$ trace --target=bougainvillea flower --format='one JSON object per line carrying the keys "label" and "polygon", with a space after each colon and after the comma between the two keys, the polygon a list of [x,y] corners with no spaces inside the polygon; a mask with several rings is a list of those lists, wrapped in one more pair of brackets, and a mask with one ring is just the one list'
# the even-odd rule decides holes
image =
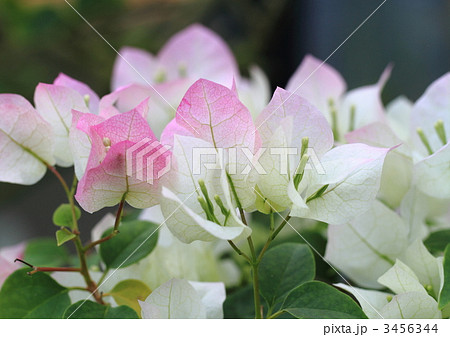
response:
{"label": "bougainvillea flower", "polygon": [[245,226],[237,214],[232,202],[229,182],[227,179],[226,172],[221,165],[210,169],[195,168],[199,165],[197,156],[193,155],[197,149],[209,149],[208,155],[214,158],[213,162],[207,162],[203,159],[201,164],[214,165],[218,154],[211,144],[200,139],[175,135],[172,153],[172,169],[163,179],[163,185],[161,197],[161,209],[166,221],[166,225],[179,240],[185,243],[189,243],[196,240],[205,241],[212,241],[216,239],[232,240],[242,236],[248,236],[251,232],[249,227]]}
{"label": "bougainvillea flower", "polygon": [[124,198],[132,207],[143,208],[149,207],[157,203],[157,194],[159,190],[158,177],[166,166],[169,152],[159,143],[142,115],[142,110],[146,111],[148,105],[145,100],[141,105],[131,111],[114,116],[98,124],[90,126],[87,131],[92,145],[89,158],[85,172],[78,185],[77,192],[75,196],[80,205],[88,212],[94,212],[106,206],[112,206],[120,202]]}
{"label": "bougainvillea flower", "polygon": [[124,47],[119,50],[120,55],[116,59],[113,70],[111,84],[112,90],[114,91],[130,84],[140,84],[146,86],[150,83],[151,84],[157,82],[158,61],[157,58],[147,51],[137,48],[131,47]]}
{"label": "bougainvillea flower", "polygon": [[254,204],[255,195],[250,187],[254,185],[253,176],[244,172],[246,167],[250,164],[247,155],[256,153],[260,146],[259,134],[256,129],[249,111],[241,102],[235,92],[226,87],[207,80],[201,79],[194,83],[185,94],[177,110],[175,120],[168,125],[161,136],[161,140],[164,144],[173,145],[173,135],[183,135],[201,139],[220,152],[226,152],[222,158],[224,167],[231,176],[239,201],[244,209]]}
{"label": "bougainvillea flower", "polygon": [[78,92],[82,96],[86,103],[91,113],[98,114],[99,108],[99,97],[89,86],[84,83],[62,73],[60,73],[53,83],[54,85],[66,87],[70,88]]}
{"label": "bougainvillea flower", "polygon": [[[166,117],[161,118],[158,110],[158,106],[149,102],[153,102],[150,96],[155,93],[153,89],[137,85],[129,85],[105,96],[100,100],[99,107],[99,114],[86,113],[72,109],[72,124],[69,133],[69,140],[71,151],[73,155],[75,170],[78,179],[81,179],[86,168],[91,148],[91,141],[89,137],[89,128],[92,126],[121,113],[127,112],[135,108],[147,120],[152,119],[153,124],[157,124],[161,120],[166,120]],[[152,111],[150,119],[148,116],[148,111]]]}
{"label": "bougainvillea flower", "polygon": [[[436,258],[431,255],[420,240],[415,240],[412,244],[407,247],[397,259],[390,261],[391,267],[378,278],[378,287],[383,286],[389,288],[394,294],[377,291],[360,289],[341,284],[335,285],[348,291],[354,295],[360,303],[364,311],[369,318],[404,318],[426,318],[430,319],[442,317],[442,313],[438,308],[437,300],[441,290],[442,258]],[[370,271],[374,265],[368,262],[365,271]],[[386,242],[384,242],[384,249],[390,245]],[[349,251],[354,249],[349,247]],[[395,245],[393,241],[391,246]]]}
{"label": "bougainvillea flower", "polygon": [[307,210],[303,204],[294,203],[291,213],[293,216],[306,217],[334,224],[343,224],[369,209],[379,190],[384,160],[390,149],[386,148],[371,147],[364,144],[347,144],[335,148],[326,153],[320,160],[324,174],[311,174],[310,178],[304,181],[308,183],[301,192],[301,184],[299,192],[306,202]]}
{"label": "bougainvillea flower", "polygon": [[90,137],[89,136],[89,128],[94,125],[99,124],[106,119],[102,117],[91,113],[86,113],[75,110],[72,110],[72,123],[69,132],[69,143],[74,163],[74,169],[78,180],[81,180],[85,172],[92,146]]}
{"label": "bougainvillea flower", "polygon": [[72,108],[72,121],[69,133],[69,143],[73,158],[76,176],[80,181],[85,171],[91,150],[90,127],[116,115],[121,113],[130,111],[136,107],[143,117],[147,119],[147,112],[149,108],[148,104],[145,106],[141,104],[144,101],[148,103],[151,92],[148,88],[135,85],[131,85],[120,89],[103,97],[98,104],[98,114],[82,112]]}
{"label": "bougainvillea flower", "polygon": [[255,129],[252,118],[248,110],[240,101],[236,94],[231,90],[226,87],[207,80],[202,79],[195,82],[189,89],[184,96],[177,110],[176,119],[177,124],[188,130],[194,137],[202,139],[212,144],[217,148],[227,148],[239,146],[244,146],[250,149],[254,149],[256,141]]}
{"label": "bougainvillea flower", "polygon": [[354,295],[360,304],[363,310],[369,319],[435,319],[442,318],[442,314],[438,307],[436,300],[432,297],[422,292],[407,292],[396,295],[390,293],[372,290],[368,290],[350,286],[343,284],[336,284],[334,285],[345,290]]}
{"label": "bougainvillea flower", "polygon": [[395,259],[401,256],[408,246],[408,227],[404,220],[395,212],[380,202],[376,200],[368,211],[353,219],[344,225],[328,225],[328,240],[325,254],[325,258],[346,275],[350,279],[358,285],[374,289],[383,288],[376,280],[387,271],[392,266]]}
{"label": "bougainvillea flower", "polygon": [[450,94],[450,73],[447,74],[433,82],[415,104],[411,112],[411,136],[414,148],[418,153],[417,157],[420,160],[415,164],[414,173],[414,183],[425,193],[433,197],[440,198],[450,198],[450,192],[448,187],[450,184],[450,173],[448,169],[448,163],[450,160],[450,147],[449,143],[450,135],[450,101],[448,98]]}
{"label": "bougainvillea flower", "polygon": [[139,84],[133,84],[122,87],[103,97],[100,101],[100,116],[108,117],[118,113],[129,111],[140,103],[145,99],[148,99],[149,111],[147,121],[157,137],[160,137],[161,133],[167,124],[175,117],[176,109],[185,93],[189,87],[191,83],[188,79],[180,79],[169,82],[158,83],[151,86],[147,86]]}
{"label": "bougainvillea flower", "polygon": [[239,82],[238,93],[239,98],[242,102],[250,111],[254,119],[256,119],[257,115],[263,110],[268,103],[270,99],[271,90],[269,81],[266,75],[260,68],[256,66],[252,66],[249,70],[250,79],[240,78]]}
{"label": "bougainvillea flower", "polygon": [[344,135],[348,132],[366,125],[373,122],[385,122],[385,111],[381,99],[381,92],[390,75],[392,66],[388,66],[381,76],[378,82],[374,85],[360,87],[352,90],[346,93],[346,84],[343,78],[334,68],[318,59],[307,54],[287,85],[287,90],[305,98],[312,104],[316,106],[326,117],[333,127],[334,135],[337,140],[341,140]]}
{"label": "bougainvillea flower", "polygon": [[53,146],[54,144],[53,154],[56,160],[56,164],[66,167],[71,166],[74,161],[70,148],[69,141],[69,134],[72,121],[72,109],[84,112],[89,112],[91,108],[93,112],[97,113],[98,107],[98,96],[86,85],[61,73],[55,80],[53,84],[47,84],[41,83],[37,86],[34,94],[34,98],[36,109],[43,118],[52,126],[53,132]]}
{"label": "bougainvillea flower", "polygon": [[254,187],[254,175],[251,168],[246,171],[251,162],[247,156],[259,148],[259,137],[248,110],[239,100],[235,92],[219,84],[205,80],[199,80],[190,87],[178,108],[175,119],[167,126],[160,139],[163,143],[173,146],[172,157],[173,167],[165,182],[162,192],[161,207],[168,227],[177,238],[186,243],[197,240],[211,241],[216,238],[231,240],[250,233],[250,229],[243,224],[235,209],[237,205],[244,209],[253,205],[255,200]]}
{"label": "bougainvillea flower", "polygon": [[[142,50],[127,47],[120,51],[123,57],[118,57],[114,66],[113,79],[113,90],[126,85],[135,83],[148,84],[170,81],[185,77],[192,80],[191,84],[199,78],[206,78],[210,80],[230,87],[234,78],[239,75],[237,65],[231,51],[224,41],[214,32],[199,24],[193,24],[175,35],[165,44],[156,57]],[[141,75],[136,74],[137,70]]]}
{"label": "bougainvillea flower", "polygon": [[347,89],[346,82],[339,72],[331,66],[314,57],[311,55],[306,55],[297,69],[289,80],[286,86],[286,90],[304,98],[316,106],[323,113],[327,112],[329,108],[329,101],[339,102]]}
{"label": "bougainvillea flower", "polygon": [[[422,240],[428,236],[432,230],[437,230],[440,228],[448,228],[448,221],[445,217],[448,213],[448,207],[450,203],[450,199],[434,198],[424,193],[413,184],[404,197],[399,208],[399,212],[402,217],[407,223],[409,227],[408,239],[411,242],[417,239]],[[427,226],[430,221],[433,223],[433,227]]]}
{"label": "bougainvillea flower", "polygon": [[158,54],[158,59],[162,68],[165,73],[168,80],[176,79],[183,76],[194,79],[202,78],[206,77],[212,81],[229,86],[232,84],[233,79],[238,73],[238,69],[237,64],[231,51],[224,41],[216,34],[202,25],[194,24],[174,35],[163,47]]}
{"label": "bougainvillea flower", "polygon": [[52,149],[53,143],[53,132],[51,126],[44,120],[27,100],[21,96],[13,94],[0,94],[0,181],[28,185],[33,184],[40,180],[44,175],[47,169],[46,164],[53,165],[55,162]]}
{"label": "bougainvillea flower", "polygon": [[[409,285],[414,286],[409,290],[424,292],[429,294],[435,298],[439,296],[441,289],[442,258],[436,258],[429,252],[421,240],[414,240],[397,260],[393,267],[378,279],[378,282],[389,288],[396,293],[404,292],[407,288],[405,285],[410,276],[417,281],[409,282]],[[402,280],[396,279],[394,275],[399,274],[401,269],[408,275]]]}
{"label": "bougainvillea flower", "polygon": [[[444,135],[448,140],[450,136],[450,115],[448,112],[450,108],[450,102],[448,98],[450,93],[450,73],[447,73],[435,81],[427,88],[425,92],[415,103],[411,112],[411,133],[414,147],[425,156],[429,155],[427,150],[417,132],[417,128],[421,128],[427,139],[433,153],[442,148],[446,143],[443,144],[442,139]],[[444,134],[440,136],[440,132],[436,130],[436,123],[442,120]]]}
{"label": "bougainvillea flower", "polygon": [[410,132],[410,120],[411,112],[413,104],[409,99],[403,96],[399,96],[389,103],[386,108],[386,113],[387,123],[394,132],[396,136],[402,140],[403,142],[411,147]]}
{"label": "bougainvillea flower", "polygon": [[401,201],[410,188],[412,180],[413,164],[412,154],[408,144],[402,143],[401,139],[397,137],[388,125],[380,122],[375,122],[344,135],[348,143],[363,143],[368,145],[389,148],[394,148],[388,154],[384,163],[380,186],[380,190],[377,197],[394,209],[400,206]]}
{"label": "bougainvillea flower", "polygon": [[[262,156],[260,161],[267,174],[260,174],[258,178],[258,186],[264,197],[268,198],[271,204],[281,206],[280,210],[290,206],[292,202],[287,194],[288,186],[290,179],[294,174],[300,159],[303,138],[308,137],[308,147],[313,149],[316,155],[320,157],[333,147],[333,136],[328,123],[322,114],[306,100],[281,88],[277,88],[270,102],[258,117],[255,123],[261,136],[263,147],[267,149]],[[290,162],[284,163],[285,157],[277,157],[274,153],[278,154],[280,149],[288,149],[295,150],[288,158]],[[282,172],[282,168],[288,164],[290,172]]]}
{"label": "bougainvillea flower", "polygon": [[[381,172],[385,156],[390,149],[372,147],[362,144],[343,145],[333,149],[333,135],[327,121],[313,105],[296,95],[277,88],[272,100],[257,120],[264,148],[268,148],[260,160],[267,174],[260,174],[258,183],[260,202],[262,198],[265,204],[258,204],[259,210],[269,212],[271,208],[277,212],[291,207],[291,215],[315,219],[336,224],[344,223],[353,217],[366,211],[374,199],[379,188]],[[281,154],[280,150],[284,150],[284,156],[277,157],[273,154]]]}
{"label": "bougainvillea flower", "polygon": [[15,259],[19,258],[22,259],[25,251],[26,243],[19,243],[19,244],[12,246],[0,248],[0,289],[8,276],[13,272],[21,267],[21,264],[15,263]]}
{"label": "bougainvillea flower", "polygon": [[390,77],[392,69],[392,65],[388,65],[380,76],[377,83],[356,88],[347,92],[340,105],[337,105],[337,121],[339,133],[342,137],[348,132],[359,128],[374,122],[386,123],[386,112],[381,99],[381,94],[386,83]]}
{"label": "bougainvillea flower", "polygon": [[[126,47],[122,48],[115,62],[112,81],[112,87],[114,91],[131,84],[136,84],[146,87],[152,87],[164,97],[167,101],[160,99],[159,95],[151,95],[152,99],[158,100],[157,105],[162,108],[166,115],[174,117],[169,104],[176,108],[187,88],[200,78],[204,78],[231,88],[234,82],[237,81],[237,88],[242,101],[250,110],[254,114],[259,113],[268,101],[269,91],[269,83],[264,73],[258,68],[254,67],[250,68],[250,79],[241,77],[235,60],[230,49],[220,36],[202,25],[193,24],[173,36],[163,47],[157,56],[136,48]],[[159,129],[151,125],[157,135]]]}
{"label": "bougainvillea flower", "polygon": [[433,197],[438,198],[450,198],[450,193],[449,189],[450,183],[450,174],[449,170],[450,154],[450,144],[448,143],[436,152],[417,163],[414,168],[414,183],[420,190]]}
{"label": "bougainvillea flower", "polygon": [[185,319],[189,318],[202,319],[219,319],[223,318],[223,309],[222,307],[226,297],[224,283],[214,283],[193,282],[180,279],[172,279],[153,291],[144,302],[139,301],[142,309],[142,318],[147,319]]}

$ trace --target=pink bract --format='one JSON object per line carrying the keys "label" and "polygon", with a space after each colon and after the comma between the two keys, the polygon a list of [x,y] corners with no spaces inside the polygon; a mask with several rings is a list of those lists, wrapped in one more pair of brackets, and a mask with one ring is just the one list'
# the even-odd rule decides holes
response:
{"label": "pink bract", "polygon": [[79,183],[75,197],[82,207],[89,212],[94,212],[104,207],[116,205],[123,198],[132,206],[138,208],[146,208],[156,204],[159,190],[158,175],[165,167],[169,152],[165,151],[153,133],[143,116],[147,111],[147,101],[144,101],[136,108],[128,112],[116,115],[98,124],[92,125],[86,129],[85,120],[79,118],[78,125],[89,135],[92,145],[85,173]]}

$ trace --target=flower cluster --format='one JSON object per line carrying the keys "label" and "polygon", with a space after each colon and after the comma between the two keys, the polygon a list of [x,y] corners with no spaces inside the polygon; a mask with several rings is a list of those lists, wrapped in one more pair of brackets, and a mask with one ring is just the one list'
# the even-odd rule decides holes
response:
{"label": "flower cluster", "polygon": [[[57,317],[90,317],[93,312],[132,318],[219,318],[232,317],[233,296],[224,289],[253,283],[254,294],[250,309],[256,317],[341,318],[449,318],[450,308],[449,248],[450,162],[450,73],[435,81],[414,104],[402,96],[385,107],[380,95],[392,69],[387,67],[376,84],[347,91],[346,82],[336,70],[312,56],[306,56],[283,90],[278,86],[270,99],[269,84],[263,72],[255,67],[250,70],[250,80],[241,76],[231,51],[217,35],[200,25],[192,25],[171,38],[156,56],[135,48],[122,48],[114,66],[111,93],[101,98],[85,84],[61,73],[52,84],[37,85],[33,105],[17,94],[0,94],[0,181],[28,185],[38,182],[49,168],[62,181],[69,203],[58,208],[53,219],[59,229],[56,236],[58,247],[69,241],[75,242],[81,267],[53,266],[34,266],[32,250],[24,244],[0,251],[1,270],[0,317],[32,317],[36,306],[41,304],[40,313],[46,313],[44,304],[24,302],[11,305],[15,282],[42,283],[58,295],[62,289],[70,289],[70,297],[65,292],[51,313]],[[302,236],[289,220],[312,228],[326,243],[325,259],[346,282],[335,285],[355,296],[358,302],[323,282],[314,281],[315,267],[310,248],[304,244],[284,244],[268,249],[286,225]],[[75,202],[89,214],[118,204],[117,216],[108,215],[93,229],[91,241],[83,246],[77,222],[80,214]],[[75,178],[71,188],[59,174],[55,166],[74,167]],[[251,277],[239,261],[229,257],[235,251],[250,263]],[[13,262],[15,257],[33,268],[29,278]],[[123,212],[125,204],[144,211],[137,217]],[[317,304],[303,302],[307,292],[317,295]],[[85,289],[97,302],[85,301]],[[112,305],[110,312],[95,307]],[[90,255],[98,261],[88,264]],[[52,271],[51,277],[38,272]]]}

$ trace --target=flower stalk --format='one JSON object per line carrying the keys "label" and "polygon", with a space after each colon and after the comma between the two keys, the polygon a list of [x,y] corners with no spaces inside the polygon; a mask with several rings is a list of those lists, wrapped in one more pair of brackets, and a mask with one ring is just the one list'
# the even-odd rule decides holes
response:
{"label": "flower stalk", "polygon": [[[86,252],[90,246],[84,247],[80,239],[74,199],[74,194],[77,182],[75,177],[70,190],[66,182],[59,172],[52,166],[47,163],[45,163],[48,168],[57,178],[60,182],[65,192],[71,208],[73,228],[72,232],[77,236],[73,240],[80,263],[80,268],[65,267],[61,268],[33,267],[35,269],[29,274],[33,274],[40,271],[45,271],[49,272],[54,271],[79,272],[83,277],[87,286],[87,290],[91,292],[97,303],[104,305],[105,303],[102,298],[102,296],[98,291],[98,286],[91,278],[88,267],[86,257]],[[119,206],[120,214],[122,214],[123,204]]]}

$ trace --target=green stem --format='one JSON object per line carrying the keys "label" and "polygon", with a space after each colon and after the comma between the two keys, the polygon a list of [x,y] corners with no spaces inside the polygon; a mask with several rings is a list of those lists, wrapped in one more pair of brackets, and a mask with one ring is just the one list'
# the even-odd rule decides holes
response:
{"label": "green stem", "polygon": [[88,291],[88,292],[90,291],[86,288],[80,287],[68,287],[66,288],[70,291],[78,290],[79,291]]}
{"label": "green stem", "polygon": [[118,210],[117,210],[115,222],[114,227],[114,231],[118,232],[118,228],[122,219],[123,213],[124,204],[125,204],[126,193],[125,193],[122,198],[119,204]]}
{"label": "green stem", "polygon": [[274,212],[271,211],[270,214],[270,229],[271,233],[273,233],[275,224],[274,217]]}
{"label": "green stem", "polygon": [[283,219],[283,221],[277,228],[274,232],[271,237],[272,242],[281,231],[285,226],[287,224],[291,217],[290,214]]}
{"label": "green stem", "polygon": [[114,237],[119,233],[118,229],[122,218],[123,213],[123,209],[125,202],[125,197],[126,195],[124,194],[119,205],[116,216],[114,227],[112,233],[100,239],[93,242],[92,242],[83,248],[84,252],[86,252],[98,245],[113,238]]}
{"label": "green stem", "polygon": [[[255,314],[255,318],[258,319],[262,318],[261,309],[261,304],[259,288],[258,268],[259,264],[257,260],[256,252],[255,250],[253,241],[251,235],[247,239],[251,254],[251,258],[248,259],[252,268],[253,288],[254,298]],[[243,209],[239,207],[240,216],[243,223],[248,226],[245,215]]]}
{"label": "green stem", "polygon": [[70,190],[64,179],[56,169],[56,168],[52,166],[47,163],[45,163],[47,167],[57,178],[60,182],[66,194],[68,200],[71,207],[72,212],[73,228],[73,233],[77,235],[73,240],[75,244],[76,249],[80,262],[80,266],[79,271],[83,277],[86,283],[88,289],[92,294],[97,303],[101,304],[105,304],[100,293],[97,290],[97,286],[90,276],[88,268],[85,254],[85,250],[82,244],[80,239],[75,206],[74,200],[75,182],[75,178]]}
{"label": "green stem", "polygon": [[101,304],[105,304],[100,293],[98,292],[97,285],[92,279],[89,273],[84,249],[79,236],[74,239],[77,252],[80,262],[80,272],[84,279],[87,285],[87,288],[92,294],[97,303]]}
{"label": "green stem", "polygon": [[56,169],[56,168],[46,163],[47,168],[55,175],[60,182],[66,194],[68,200],[71,207],[72,212],[73,228],[73,232],[78,235],[78,230],[79,232],[76,214],[75,205],[73,196],[74,188],[69,189],[68,185],[64,179]]}
{"label": "green stem", "polygon": [[[255,257],[256,255],[254,246],[253,241],[250,235],[247,239],[250,249],[252,257]],[[247,223],[245,215],[243,210],[240,206],[239,208],[240,216],[243,223],[248,227],[248,223]]]}
{"label": "green stem", "polygon": [[33,271],[28,272],[29,275],[36,274],[34,273],[41,272],[80,272],[80,268],[64,267],[37,267],[21,259],[17,258],[13,261],[16,262],[20,262],[24,264],[33,269]]}
{"label": "green stem", "polygon": [[[285,226],[288,222],[290,218],[289,214],[277,228],[276,230],[273,230],[273,214],[271,214],[271,234],[265,244],[258,256],[252,254],[252,258],[253,262],[252,265],[253,283],[254,287],[255,309],[255,318],[263,318],[263,315],[261,311],[259,288],[258,269],[260,263],[265,253],[269,247],[271,243],[281,231]],[[273,317],[271,316],[268,318],[274,318],[278,316]]]}
{"label": "green stem", "polygon": [[74,196],[75,192],[77,186],[78,180],[75,174],[74,175],[71,188],[70,192],[72,196],[73,194]]}
{"label": "green stem", "polygon": [[252,261],[248,255],[246,254],[236,246],[233,242],[234,241],[228,240],[228,242],[232,248],[236,251],[238,255],[243,256],[251,265]]}
{"label": "green stem", "polygon": [[[253,241],[251,235],[247,239],[248,243],[251,254],[250,257],[244,253],[231,241],[229,241],[230,244],[237,253],[242,256],[248,261],[251,266],[252,270],[253,292],[254,296],[254,300],[255,318],[258,319],[263,318],[263,313],[261,305],[260,293],[259,286],[259,278],[258,271],[259,265],[264,255],[271,243],[286,225],[290,219],[290,215],[287,216],[279,226],[275,230],[274,225],[274,220],[273,213],[271,213],[270,224],[271,233],[266,243],[258,256],[256,254]],[[243,223],[247,226],[248,225],[243,209],[239,207],[240,216]]]}
{"label": "green stem", "polygon": [[257,262],[260,263],[262,259],[262,258],[269,247],[271,243],[281,231],[285,226],[288,222],[290,218],[290,216],[289,214],[277,228],[269,237],[261,251],[257,259]]}
{"label": "green stem", "polygon": [[[251,258],[248,258],[250,264],[252,268],[253,285],[254,295],[255,314],[255,318],[258,319],[262,318],[262,312],[260,296],[259,289],[258,268],[259,262],[257,262],[257,259],[253,241],[251,235],[247,239],[251,254]],[[232,180],[229,174],[227,172],[227,178],[233,195],[236,201],[239,211],[241,219],[244,225],[248,227],[248,225],[243,208],[242,207],[236,191]]]}
{"label": "green stem", "polygon": [[254,293],[255,316],[256,319],[260,319],[263,318],[262,315],[262,311],[261,304],[259,287],[258,268],[259,264],[254,261],[252,264],[253,287]]}
{"label": "green stem", "polygon": [[269,319],[274,319],[278,317],[279,316],[285,312],[282,310],[283,311],[279,311],[267,317]]}

